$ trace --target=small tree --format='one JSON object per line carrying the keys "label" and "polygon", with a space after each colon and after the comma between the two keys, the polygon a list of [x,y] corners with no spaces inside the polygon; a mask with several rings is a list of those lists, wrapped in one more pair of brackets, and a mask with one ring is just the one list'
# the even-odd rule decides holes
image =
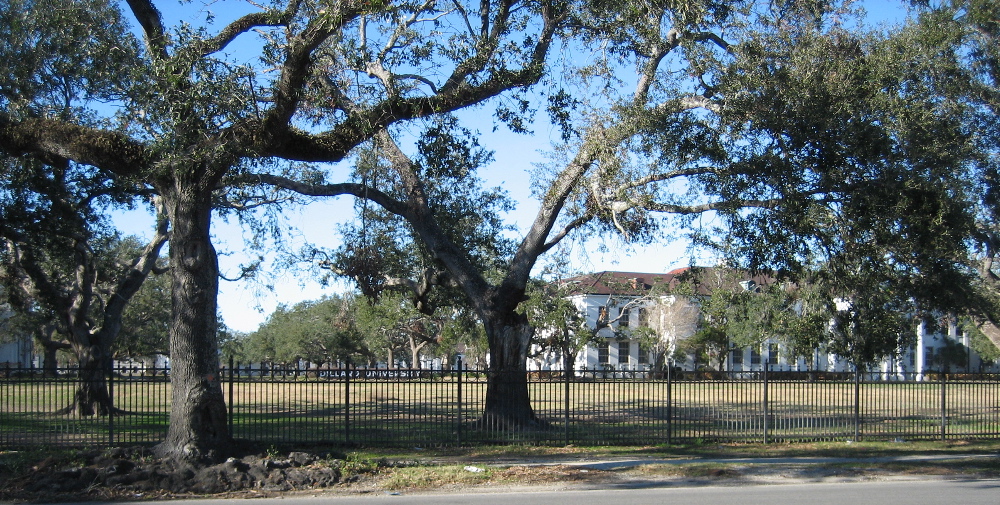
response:
{"label": "small tree", "polygon": [[300,359],[319,365],[353,361],[356,357],[370,355],[363,345],[362,334],[358,328],[355,316],[356,299],[350,295],[339,295],[312,301],[304,301],[290,307],[280,305],[258,329],[247,337],[244,350],[251,360],[275,363],[297,363]]}
{"label": "small tree", "polygon": [[576,357],[588,344],[597,343],[604,339],[598,338],[596,328],[590,327],[586,317],[570,298],[574,287],[559,280],[549,282],[537,281],[530,284],[527,293],[528,299],[520,305],[519,310],[526,315],[536,331],[532,346],[535,354],[555,350],[562,361],[563,368],[568,377],[575,377]]}
{"label": "small tree", "polygon": [[699,314],[698,304],[690,295],[662,293],[652,299],[652,303],[644,308],[646,322],[632,331],[639,339],[641,352],[649,352],[653,354],[653,370],[665,370],[676,357],[678,351],[690,351],[684,343],[695,335]]}
{"label": "small tree", "polygon": [[730,349],[730,340],[724,331],[717,327],[707,326],[698,329],[693,335],[681,341],[677,348],[680,353],[694,356],[696,362],[709,364],[719,371],[725,370],[725,365]]}
{"label": "small tree", "polygon": [[429,316],[416,310],[410,300],[398,294],[386,293],[375,301],[360,299],[358,303],[356,314],[359,331],[364,335],[366,346],[374,351],[373,355],[386,360],[388,367],[395,368],[396,350],[404,350],[409,356],[409,368],[420,368],[422,354],[434,347],[442,340],[443,318]]}

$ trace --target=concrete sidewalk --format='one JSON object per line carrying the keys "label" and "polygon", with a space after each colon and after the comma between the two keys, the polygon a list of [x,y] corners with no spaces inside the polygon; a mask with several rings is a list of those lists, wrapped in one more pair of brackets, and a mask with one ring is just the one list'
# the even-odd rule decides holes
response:
{"label": "concrete sidewalk", "polygon": [[534,462],[526,461],[518,464],[531,465],[562,465],[599,470],[614,470],[646,465],[722,464],[757,465],[816,465],[862,463],[905,463],[1000,459],[1000,454],[963,454],[961,455],[914,455],[858,458],[846,457],[790,457],[716,458],[672,458],[668,459],[658,458],[611,458],[593,461],[568,461]]}
{"label": "concrete sidewalk", "polygon": [[929,463],[980,462],[989,464],[991,459],[1000,462],[1000,454],[981,453],[977,454],[913,454],[893,456],[859,457],[784,456],[770,457],[659,457],[655,456],[643,457],[597,457],[585,455],[577,455],[529,457],[524,456],[469,458],[471,457],[417,459],[428,464],[464,464],[476,466],[501,468],[520,466],[529,467],[552,466],[561,466],[579,469],[609,471],[618,471],[648,465],[728,465],[777,467],[782,466],[801,468],[801,467],[852,464]]}

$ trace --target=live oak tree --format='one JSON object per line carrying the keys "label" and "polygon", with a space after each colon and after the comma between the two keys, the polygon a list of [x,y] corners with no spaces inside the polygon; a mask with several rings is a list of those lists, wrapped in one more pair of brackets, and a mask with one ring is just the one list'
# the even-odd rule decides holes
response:
{"label": "live oak tree", "polygon": [[[979,273],[980,287],[985,293],[980,304],[969,303],[966,313],[967,329],[976,337],[987,337],[996,346],[1000,346],[1000,280],[996,266],[1000,242],[997,223],[1000,206],[997,176],[1000,171],[1000,124],[997,120],[1000,106],[1000,7],[995,2],[976,0],[951,0],[939,2],[912,0],[917,15],[902,32],[914,48],[922,49],[924,61],[934,65],[932,71],[926,70],[927,65],[920,67],[922,78],[956,109],[961,111],[974,149],[971,158],[979,171],[978,177],[970,178],[969,183],[975,190],[976,198],[970,202],[976,210],[976,232],[973,239],[976,246],[970,253],[970,260]],[[980,348],[984,355],[995,354],[996,349]]]}
{"label": "live oak tree", "polygon": [[882,62],[868,79],[885,87],[867,119],[885,132],[874,138],[859,131],[856,136],[874,149],[885,151],[882,175],[817,222],[826,228],[811,260],[816,283],[828,297],[846,301],[849,310],[837,311],[844,331],[834,336],[831,345],[860,366],[897,351],[913,338],[913,328],[920,319],[931,325],[943,314],[978,322],[978,331],[991,336],[994,344],[1000,343],[997,278],[993,265],[996,254],[996,179],[998,158],[997,85],[1000,68],[997,63],[998,6],[993,2],[961,1],[913,2],[917,14],[882,43],[865,43],[862,55],[867,60]]}
{"label": "live oak tree", "polygon": [[[3,37],[4,79],[0,92],[0,149],[5,155],[33,159],[55,168],[78,164],[95,167],[98,178],[128,182],[161,198],[170,224],[169,252],[173,308],[170,335],[174,392],[168,438],[156,448],[160,456],[189,459],[221,456],[231,445],[217,372],[216,317],[219,270],[209,226],[217,197],[247,198],[253,204],[251,189],[265,177],[245,176],[266,167],[280,167],[283,174],[307,180],[318,172],[297,162],[338,162],[394,124],[478,104],[505,91],[532,85],[542,77],[547,54],[570,6],[559,2],[434,3],[319,2],[291,0],[270,10],[248,5],[247,13],[214,30],[181,24],[171,31],[151,0],[128,0],[127,6],[144,39],[139,50],[115,5],[99,0],[71,4],[26,0],[6,4],[4,26],[15,36]],[[48,92],[69,102],[75,114],[60,114],[43,104]],[[257,43],[257,59],[238,54]],[[67,93],[58,93],[62,82],[81,83]]]}
{"label": "live oak tree", "polygon": [[[668,4],[588,2],[573,10],[570,24],[580,47],[600,47],[563,82],[581,85],[546,94],[554,120],[565,127],[566,142],[536,174],[537,215],[499,271],[479,269],[459,237],[452,236],[430,192],[440,175],[426,168],[422,151],[408,155],[399,132],[380,131],[371,144],[390,174],[375,184],[356,178],[340,184],[319,184],[278,176],[260,176],[266,181],[313,196],[354,195],[404,219],[422,244],[447,271],[447,281],[460,287],[485,327],[490,349],[490,372],[483,424],[517,428],[546,426],[531,410],[524,371],[534,329],[518,305],[525,300],[530,273],[542,256],[567,237],[616,231],[629,240],[653,240],[663,223],[657,215],[680,216],[679,224],[697,224],[693,216],[714,215],[726,233],[701,228],[699,238],[740,236],[728,250],[754,268],[780,264],[792,273],[817,252],[846,266],[865,258],[862,247],[870,237],[886,250],[903,255],[927,238],[935,239],[899,271],[931,277],[942,287],[949,274],[968,274],[953,246],[968,229],[961,211],[960,152],[950,159],[946,149],[961,140],[960,124],[933,106],[934,96],[909,89],[893,75],[890,54],[874,36],[853,33],[836,21],[846,14],[827,2],[781,3],[707,2]],[[842,243],[831,240],[831,232],[859,234]],[[864,236],[862,224],[876,223],[879,234]],[[395,82],[392,73],[381,76],[386,87]]]}
{"label": "live oak tree", "polygon": [[[893,31],[888,35],[843,33],[831,38],[815,38],[806,32],[790,32],[786,42],[757,46],[735,79],[746,82],[766,75],[765,85],[728,103],[733,108],[766,109],[778,112],[771,120],[747,122],[759,127],[748,161],[816,166],[819,172],[789,170],[779,187],[826,187],[822,192],[806,191],[765,215],[747,214],[731,221],[737,257],[750,258],[744,265],[773,267],[822,289],[828,304],[839,299],[844,310],[833,311],[839,320],[829,344],[860,367],[895,352],[912,340],[915,321],[932,319],[937,314],[995,314],[995,303],[971,261],[970,246],[978,240],[982,187],[991,180],[988,142],[995,136],[982,120],[981,109],[956,92],[974,66],[962,57],[974,51],[955,24],[928,17],[924,25],[910,25]],[[841,181],[831,186],[832,175]]]}
{"label": "live oak tree", "polygon": [[68,350],[77,361],[80,381],[73,400],[62,412],[80,415],[108,414],[112,407],[105,380],[116,344],[120,345],[129,302],[151,274],[163,272],[157,264],[159,252],[167,238],[165,221],[148,244],[143,245],[132,239],[123,239],[101,226],[83,222],[92,211],[79,208],[68,194],[54,199],[55,206],[39,209],[32,204],[29,191],[22,191],[13,202],[4,198],[0,213],[4,218],[0,231],[0,279],[22,313],[32,315],[46,355],[46,367],[54,366],[54,351],[60,349]]}
{"label": "live oak tree", "polygon": [[[107,414],[112,407],[105,383],[106,369],[124,325],[128,303],[152,273],[163,273],[162,266],[157,264],[160,251],[167,239],[166,221],[161,219],[150,242],[143,244],[133,237],[121,237],[102,216],[107,209],[131,206],[137,197],[132,189],[102,180],[91,167],[73,163],[55,167],[32,160],[7,158],[0,161],[0,269],[0,279],[15,310],[32,321],[36,338],[41,345],[45,357],[44,370],[53,374],[56,350],[68,350],[78,363],[80,382],[73,401],[62,412],[82,415]],[[63,109],[64,116],[73,113]]]}
{"label": "live oak tree", "polygon": [[[32,314],[39,342],[43,344],[47,368],[54,366],[55,350],[74,348],[86,376],[96,373],[95,369],[107,356],[106,352],[117,331],[115,322],[124,305],[116,301],[109,305],[97,304],[106,294],[94,291],[110,278],[107,269],[98,266],[94,250],[109,234],[97,216],[102,208],[127,202],[134,197],[124,186],[104,183],[96,170],[70,163],[49,164],[51,158],[43,155],[38,159],[0,159],[3,182],[0,191],[3,237],[4,278],[21,314]],[[80,108],[80,100],[110,100],[123,80],[120,74],[103,70],[129,61],[130,47],[113,12],[94,9],[94,2],[80,2],[71,6],[49,2],[30,3],[14,1],[0,6],[0,55],[6,63],[0,82],[0,104],[4,123],[10,117],[42,116],[89,125],[97,124],[97,118]],[[83,413],[107,409],[106,394],[100,392],[100,379],[93,380],[97,389],[83,386],[74,405]],[[47,35],[46,27],[65,26]],[[111,320],[102,322],[104,308]],[[122,292],[126,297],[135,285]],[[22,15],[31,8],[31,15]]]}

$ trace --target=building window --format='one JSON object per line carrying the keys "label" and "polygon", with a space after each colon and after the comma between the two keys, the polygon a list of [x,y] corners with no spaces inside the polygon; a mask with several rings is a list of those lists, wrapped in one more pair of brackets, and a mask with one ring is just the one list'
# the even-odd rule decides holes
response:
{"label": "building window", "polygon": [[628,327],[630,323],[631,309],[627,307],[621,309],[620,312],[619,323],[619,327]]}
{"label": "building window", "polygon": [[626,341],[618,342],[618,364],[628,364],[630,361],[630,342]]}
{"label": "building window", "polygon": [[758,349],[754,348],[751,348],[750,353],[750,361],[752,365],[759,365],[761,362],[761,355]]}
{"label": "building window", "polygon": [[732,355],[732,363],[735,365],[742,365],[744,360],[744,350],[740,348],[733,347],[731,351]]}
{"label": "building window", "polygon": [[649,319],[649,314],[647,309],[641,306],[638,310],[638,325],[642,327],[648,327]]}
{"label": "building window", "polygon": [[598,344],[598,360],[599,364],[605,365],[609,363],[610,347],[610,343],[606,342],[604,343]]}
{"label": "building window", "polygon": [[648,351],[644,350],[640,347],[638,353],[638,364],[645,365],[649,363],[649,355]]}
{"label": "building window", "polygon": [[597,328],[600,329],[608,326],[609,317],[608,308],[607,306],[600,306],[598,309]]}
{"label": "building window", "polygon": [[779,350],[778,344],[774,343],[770,343],[768,347],[768,353],[767,364],[778,364]]}

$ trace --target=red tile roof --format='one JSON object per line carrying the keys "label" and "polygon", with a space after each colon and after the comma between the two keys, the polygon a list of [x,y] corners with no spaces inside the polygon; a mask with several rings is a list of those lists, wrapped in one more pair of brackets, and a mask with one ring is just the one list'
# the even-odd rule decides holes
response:
{"label": "red tile roof", "polygon": [[692,275],[697,275],[697,290],[699,294],[707,295],[720,284],[732,287],[742,281],[751,280],[759,286],[774,283],[774,278],[758,275],[751,278],[744,276],[734,277],[722,274],[717,267],[682,267],[663,273],[604,271],[564,279],[558,282],[563,285],[576,285],[569,292],[574,295],[581,294],[639,296],[647,295],[656,286],[667,292]]}

